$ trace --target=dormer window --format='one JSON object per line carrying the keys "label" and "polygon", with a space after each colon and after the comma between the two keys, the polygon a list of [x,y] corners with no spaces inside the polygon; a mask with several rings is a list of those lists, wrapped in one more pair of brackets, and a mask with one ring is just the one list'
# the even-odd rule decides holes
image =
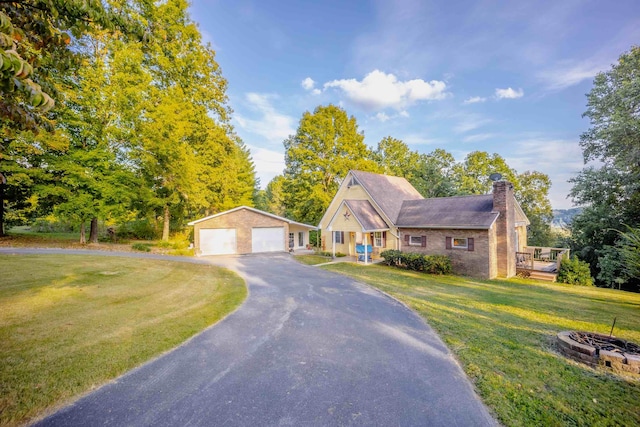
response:
{"label": "dormer window", "polygon": [[351,176],[348,186],[350,187],[358,185],[360,185],[357,179],[353,176]]}

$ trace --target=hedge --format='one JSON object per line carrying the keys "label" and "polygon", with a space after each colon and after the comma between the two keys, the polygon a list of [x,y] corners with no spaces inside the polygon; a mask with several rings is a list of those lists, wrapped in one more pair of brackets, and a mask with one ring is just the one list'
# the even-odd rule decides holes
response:
{"label": "hedge", "polygon": [[452,266],[450,258],[444,255],[425,255],[418,253],[409,253],[396,250],[386,250],[381,253],[381,256],[384,260],[385,264],[414,271],[420,271],[431,274],[450,274],[452,271]]}

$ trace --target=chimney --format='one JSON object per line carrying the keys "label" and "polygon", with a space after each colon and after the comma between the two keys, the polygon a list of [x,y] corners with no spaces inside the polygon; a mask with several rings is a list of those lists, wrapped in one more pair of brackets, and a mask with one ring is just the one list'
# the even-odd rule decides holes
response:
{"label": "chimney", "polygon": [[516,275],[516,261],[515,256],[516,250],[515,209],[514,188],[513,184],[507,181],[497,181],[493,183],[493,211],[499,213],[496,223],[497,272],[498,277],[508,278]]}

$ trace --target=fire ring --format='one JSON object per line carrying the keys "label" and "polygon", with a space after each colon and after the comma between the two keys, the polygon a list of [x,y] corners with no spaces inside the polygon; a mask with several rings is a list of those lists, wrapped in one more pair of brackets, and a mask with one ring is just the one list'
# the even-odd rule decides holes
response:
{"label": "fire ring", "polygon": [[640,376],[640,346],[634,343],[616,337],[594,333],[574,331],[564,331],[557,334],[557,342],[559,351],[565,356],[576,361],[584,363],[592,367],[600,366],[618,373]]}

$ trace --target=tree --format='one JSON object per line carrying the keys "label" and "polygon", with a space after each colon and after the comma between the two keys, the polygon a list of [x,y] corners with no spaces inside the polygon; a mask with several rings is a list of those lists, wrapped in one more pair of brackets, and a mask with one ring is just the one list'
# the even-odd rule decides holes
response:
{"label": "tree", "polygon": [[286,216],[286,210],[285,206],[286,204],[287,194],[285,191],[285,178],[281,175],[276,175],[269,183],[266,188],[265,195],[265,209],[270,212],[280,216]]}
{"label": "tree", "polygon": [[[623,224],[636,229],[640,224],[640,145],[637,138],[640,133],[640,48],[635,46],[621,56],[612,69],[595,76],[593,89],[587,96],[587,109],[583,116],[590,119],[590,128],[579,137],[585,162],[598,161],[602,166],[587,166],[572,180],[573,186],[570,194],[575,204],[584,206],[582,213],[575,218],[571,226],[574,245],[580,256],[590,264],[593,275],[598,277],[598,285],[614,283],[616,279],[609,272],[614,271],[608,261],[613,258],[621,259],[619,242],[622,236],[615,230],[624,230]],[[639,279],[630,278],[625,280],[628,289],[635,289]],[[618,251],[617,255],[611,251]]]}
{"label": "tree", "polygon": [[152,24],[150,37],[145,46],[144,67],[151,73],[152,83],[148,88],[142,117],[137,123],[138,144],[131,150],[136,164],[154,194],[148,205],[163,217],[163,240],[168,240],[171,218],[180,219],[201,211],[216,211],[241,203],[251,205],[255,186],[255,172],[248,151],[234,133],[229,121],[230,110],[227,105],[226,82],[215,59],[215,52],[208,46],[203,46],[197,26],[190,18],[187,11],[188,2],[182,0],[169,0],[158,4],[152,3],[144,4],[143,14]]}
{"label": "tree", "polygon": [[550,225],[553,215],[551,206],[548,197],[551,182],[548,176],[536,171],[527,171],[521,174],[511,168],[501,156],[495,153],[491,155],[485,152],[476,151],[468,154],[464,161],[454,167],[457,191],[462,194],[489,194],[492,189],[492,182],[488,177],[493,173],[500,173],[503,178],[514,184],[514,194],[531,223],[528,230],[528,244],[535,246],[550,246],[555,243],[556,238],[551,231]]}
{"label": "tree", "polygon": [[284,141],[285,151],[285,190],[288,196],[284,205],[295,221],[317,224],[334,196],[342,180],[351,169],[379,172],[379,167],[372,159],[372,153],[364,142],[364,135],[359,131],[355,118],[348,116],[345,110],[333,105],[317,107],[313,113],[305,112],[300,121],[296,134],[291,136]]}
{"label": "tree", "polygon": [[53,130],[54,124],[46,114],[54,105],[59,89],[59,82],[72,72],[80,58],[71,41],[99,29],[117,30],[138,37],[142,35],[142,25],[133,18],[127,1],[115,7],[115,2],[108,5],[98,0],[31,0],[2,2],[0,9],[0,108],[0,125],[5,137],[19,130]]}

